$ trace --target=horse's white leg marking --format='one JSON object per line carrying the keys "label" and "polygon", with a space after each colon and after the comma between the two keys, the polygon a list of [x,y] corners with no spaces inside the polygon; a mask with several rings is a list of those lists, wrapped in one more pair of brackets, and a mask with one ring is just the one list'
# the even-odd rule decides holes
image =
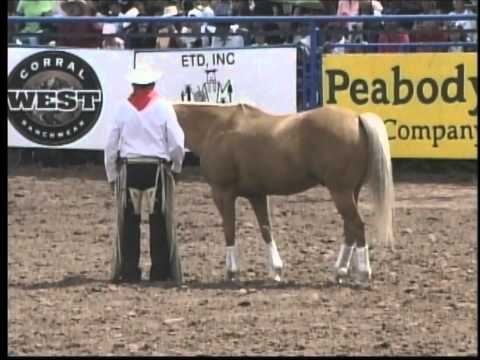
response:
{"label": "horse's white leg marking", "polygon": [[281,274],[283,267],[283,263],[278,252],[276,244],[273,238],[271,226],[269,200],[267,196],[248,197],[254,211],[260,228],[263,239],[266,245],[267,265],[267,269],[270,277],[275,281],[281,281]]}
{"label": "horse's white leg marking", "polygon": [[371,269],[370,265],[369,256],[368,245],[365,245],[365,247],[356,247],[355,252],[354,266],[352,266],[352,274],[355,281],[361,284],[367,284],[371,277]]}
{"label": "horse's white leg marking", "polygon": [[283,267],[283,262],[279,254],[275,241],[272,239],[267,245],[267,262],[269,270],[269,275],[276,281],[281,281],[281,274]]}
{"label": "horse's white leg marking", "polygon": [[348,246],[342,243],[335,265],[336,277],[337,281],[340,280],[348,275],[351,260],[355,246]]}
{"label": "horse's white leg marking", "polygon": [[234,278],[235,278],[239,271],[237,252],[236,246],[227,246],[226,249],[226,265],[227,279],[230,280]]}

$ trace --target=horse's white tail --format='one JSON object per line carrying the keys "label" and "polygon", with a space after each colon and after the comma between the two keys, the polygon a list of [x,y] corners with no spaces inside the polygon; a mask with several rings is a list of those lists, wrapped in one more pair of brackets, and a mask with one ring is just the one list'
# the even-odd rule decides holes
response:
{"label": "horse's white tail", "polygon": [[361,122],[368,138],[368,170],[367,181],[370,188],[373,199],[375,215],[375,220],[377,232],[377,241],[381,241],[385,244],[390,246],[393,251],[394,245],[394,241],[392,224],[393,220],[394,193],[391,160],[388,136],[385,126],[382,120],[378,115],[371,113],[365,113],[360,115]]}

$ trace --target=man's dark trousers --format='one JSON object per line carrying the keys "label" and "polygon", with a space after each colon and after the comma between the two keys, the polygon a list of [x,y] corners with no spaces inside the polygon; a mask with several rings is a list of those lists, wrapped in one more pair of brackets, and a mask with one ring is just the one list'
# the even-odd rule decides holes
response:
{"label": "man's dark trousers", "polygon": [[[139,281],[141,278],[141,270],[139,266],[140,256],[140,230],[141,214],[135,214],[131,197],[128,188],[134,188],[142,191],[146,189],[154,186],[157,170],[157,164],[127,164],[127,203],[124,212],[124,220],[121,232],[121,243],[122,265],[121,278],[125,281]],[[166,236],[166,229],[165,218],[161,211],[162,200],[162,179],[159,174],[156,193],[156,199],[153,214],[149,214],[150,240],[150,255],[152,264],[149,279],[152,281],[161,281],[171,279],[169,260],[170,249]],[[145,196],[142,202],[146,202]],[[142,208],[146,207],[143,203]]]}

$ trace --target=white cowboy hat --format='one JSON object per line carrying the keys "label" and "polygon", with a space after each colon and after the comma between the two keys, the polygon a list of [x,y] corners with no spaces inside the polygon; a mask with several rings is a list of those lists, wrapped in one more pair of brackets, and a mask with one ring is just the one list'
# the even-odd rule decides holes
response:
{"label": "white cowboy hat", "polygon": [[133,69],[126,75],[126,79],[133,84],[144,85],[153,83],[162,77],[162,73],[153,69],[147,65],[139,65]]}

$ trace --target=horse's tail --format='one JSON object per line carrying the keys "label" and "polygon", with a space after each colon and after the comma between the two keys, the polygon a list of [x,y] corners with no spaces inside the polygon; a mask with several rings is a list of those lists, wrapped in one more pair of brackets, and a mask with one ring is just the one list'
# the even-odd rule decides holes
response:
{"label": "horse's tail", "polygon": [[360,115],[360,119],[368,139],[368,171],[367,180],[372,194],[375,214],[375,220],[377,231],[377,241],[381,241],[393,249],[394,241],[392,224],[393,218],[394,194],[391,159],[388,136],[385,126],[382,120],[378,115],[371,113],[365,113]]}

